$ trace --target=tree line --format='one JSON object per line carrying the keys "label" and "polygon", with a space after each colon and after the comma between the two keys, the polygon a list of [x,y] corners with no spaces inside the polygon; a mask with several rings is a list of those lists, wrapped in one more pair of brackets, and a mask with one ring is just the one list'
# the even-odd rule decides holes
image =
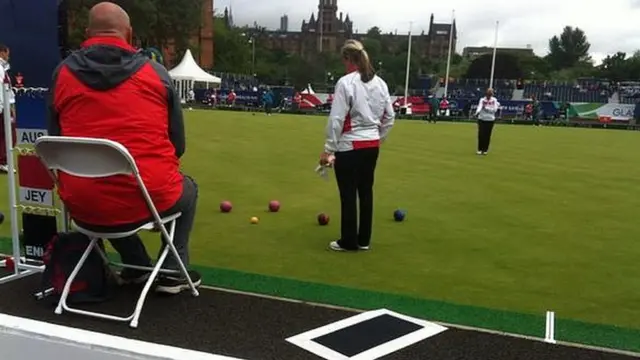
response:
{"label": "tree line", "polygon": [[[214,71],[244,74],[254,74],[264,83],[301,87],[307,84],[331,84],[344,70],[338,54],[326,52],[309,58],[279,50],[269,50],[258,40],[253,43],[250,36],[265,30],[246,27],[236,27],[228,28],[222,15],[217,14],[214,21]],[[619,52],[609,55],[597,67],[589,55],[591,45],[584,31],[577,27],[566,26],[548,41],[548,53],[544,56],[501,53],[496,57],[495,78],[512,79],[569,81],[585,77],[606,79],[616,81],[640,79],[640,51],[630,54]],[[202,0],[112,0],[124,8],[130,15],[138,44],[144,47],[162,48],[172,43],[180,54],[189,47],[196,54],[200,50],[189,44],[190,35],[200,30]],[[372,60],[374,66],[390,85],[392,91],[401,92],[404,87],[408,43],[398,44],[392,37],[384,35],[379,28],[373,27],[363,36],[362,40]],[[456,53],[451,56],[450,78],[489,78],[492,60],[490,53],[473,59],[463,57]],[[445,77],[446,59],[432,61],[421,56],[421,44],[414,42],[411,61],[410,87],[418,88],[421,76]],[[71,46],[78,46],[84,38],[88,10],[100,0],[67,0],[71,27],[69,35]]]}
{"label": "tree line", "polygon": [[[140,46],[144,48],[150,47],[165,48],[170,44],[174,45],[178,52],[182,52],[190,47],[189,41],[192,35],[201,28],[201,20],[202,0],[109,0],[119,5],[129,14],[134,31],[134,36]],[[69,30],[69,44],[72,49],[78,47],[84,39],[87,25],[89,9],[102,0],[68,0],[67,5],[70,29]]]}

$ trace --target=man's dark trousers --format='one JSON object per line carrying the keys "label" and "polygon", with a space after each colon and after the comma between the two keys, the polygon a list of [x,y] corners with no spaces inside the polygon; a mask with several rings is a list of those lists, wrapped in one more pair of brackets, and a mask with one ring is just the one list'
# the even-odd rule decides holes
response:
{"label": "man's dark trousers", "polygon": [[[191,230],[193,226],[195,216],[198,193],[198,187],[194,180],[190,177],[185,175],[183,183],[183,192],[181,196],[174,206],[160,214],[161,217],[166,217],[180,212],[181,216],[176,221],[176,225],[174,237],[174,244],[185,266],[189,265],[189,260],[188,243]],[[151,267],[151,260],[138,234],[126,238],[116,239],[111,239],[110,242],[115,250],[119,253],[121,260],[124,264]],[[109,232],[124,232],[133,230],[152,220],[151,218],[146,221],[113,227],[99,227],[88,225],[91,230]],[[163,264],[163,268],[173,270],[179,270],[178,264],[174,256],[170,253]],[[162,245],[160,252],[165,248]]]}
{"label": "man's dark trousers", "polygon": [[[336,153],[334,168],[340,195],[341,205],[341,237],[338,243],[343,249],[352,250],[357,250],[358,246],[365,247],[370,245],[372,230],[373,204],[373,189],[376,165],[379,154],[379,148],[368,148]],[[359,227],[358,224],[358,199],[359,201]]]}

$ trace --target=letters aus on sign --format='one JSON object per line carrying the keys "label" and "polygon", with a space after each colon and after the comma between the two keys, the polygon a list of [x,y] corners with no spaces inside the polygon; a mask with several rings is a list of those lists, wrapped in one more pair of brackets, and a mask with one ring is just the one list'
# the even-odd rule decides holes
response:
{"label": "letters aus on sign", "polygon": [[17,143],[21,145],[26,144],[35,144],[36,140],[40,137],[47,135],[47,131],[39,129],[18,129],[17,134]]}

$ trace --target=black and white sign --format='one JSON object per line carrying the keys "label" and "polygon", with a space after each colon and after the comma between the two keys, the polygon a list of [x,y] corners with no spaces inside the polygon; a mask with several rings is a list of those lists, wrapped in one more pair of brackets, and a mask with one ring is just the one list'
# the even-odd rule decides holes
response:
{"label": "black and white sign", "polygon": [[30,188],[26,187],[19,187],[19,202],[24,204],[46,206],[53,206],[53,191],[51,190]]}
{"label": "black and white sign", "polygon": [[445,331],[447,328],[431,322],[399,314],[386,309],[380,309],[359,314],[349,318],[285,339],[295,345],[328,360],[373,360],[387,355]]}
{"label": "black and white sign", "polygon": [[17,137],[16,141],[17,145],[31,145],[35,144],[35,142],[39,137],[46,136],[48,133],[46,129],[17,129],[16,133]]}

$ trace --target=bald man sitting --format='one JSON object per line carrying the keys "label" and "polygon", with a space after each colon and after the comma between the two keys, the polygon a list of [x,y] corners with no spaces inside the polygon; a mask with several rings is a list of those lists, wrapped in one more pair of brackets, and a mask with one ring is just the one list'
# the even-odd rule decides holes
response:
{"label": "bald man sitting", "polygon": [[[102,138],[118,142],[127,148],[134,158],[152,198],[162,217],[182,212],[176,224],[174,242],[183,262],[188,265],[188,242],[195,215],[198,192],[196,182],[180,172],[180,159],[185,151],[185,137],[182,110],[167,70],[161,65],[153,62],[131,46],[132,32],[129,17],[123,9],[113,3],[103,2],[91,8],[86,40],[79,50],[68,56],[55,71],[51,93],[49,135]],[[83,179],[67,174],[60,174],[59,194],[74,220],[83,227],[98,231],[121,232],[130,231],[153,219],[134,178],[130,176],[115,176],[104,179]],[[111,241],[125,264],[150,266],[151,261],[140,238],[136,236]],[[156,291],[175,294],[188,289],[188,280],[169,276],[161,276],[158,280]],[[120,276],[128,283],[142,283],[150,277],[148,272],[125,269]],[[176,259],[169,255],[165,263],[165,268],[178,270]],[[200,274],[189,272],[196,286],[200,284]]]}

